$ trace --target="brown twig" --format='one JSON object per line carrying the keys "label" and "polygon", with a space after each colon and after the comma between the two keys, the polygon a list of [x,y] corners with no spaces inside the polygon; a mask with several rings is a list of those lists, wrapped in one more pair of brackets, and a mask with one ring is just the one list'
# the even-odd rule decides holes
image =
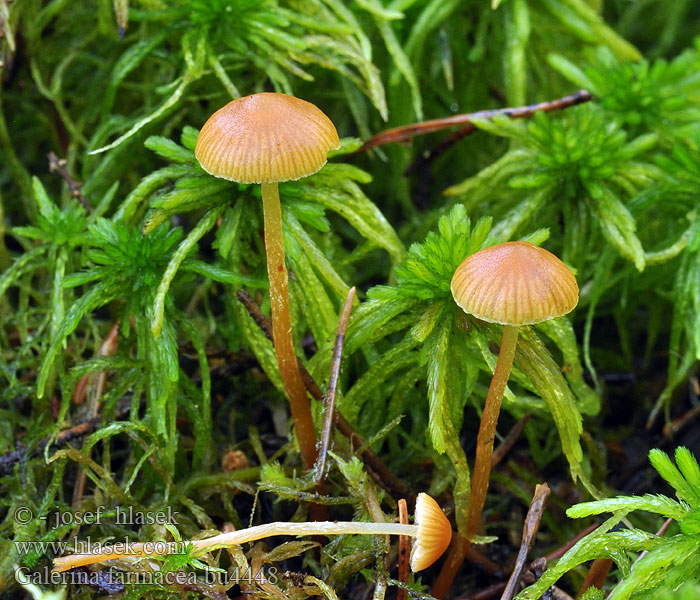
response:
{"label": "brown twig", "polygon": [[700,416],[700,404],[694,406],[681,416],[664,425],[662,432],[663,434],[662,443],[664,443],[699,416]]}
{"label": "brown twig", "polygon": [[599,524],[592,524],[581,531],[575,536],[564,544],[551,552],[544,557],[546,561],[550,561],[559,559],[581,539],[599,527]]}
{"label": "brown twig", "polygon": [[[497,109],[493,112],[513,118],[529,118],[537,111],[546,112],[568,108],[592,100],[592,95],[587,90],[581,90],[573,94],[556,100],[513,109]],[[462,139],[476,130],[474,123],[469,123],[448,136],[433,148],[424,152],[408,166],[404,172],[405,176],[410,176],[418,172],[424,171],[430,163],[438,158]],[[493,116],[479,115],[489,119]],[[490,111],[480,111],[485,114]]]}
{"label": "brown twig", "polygon": [[592,94],[586,90],[579,90],[573,94],[554,100],[521,107],[485,110],[435,119],[389,129],[374,136],[365,142],[355,153],[364,152],[372,148],[389,143],[398,143],[408,141],[419,135],[427,134],[458,125],[463,125],[460,129],[449,136],[434,148],[425,152],[406,169],[405,175],[408,176],[424,169],[426,165],[441,155],[453,145],[477,129],[472,120],[477,118],[490,119],[497,115],[502,115],[512,118],[527,118],[539,111],[547,112],[566,108],[592,100]]}
{"label": "brown twig", "polygon": [[[113,355],[117,348],[119,325],[117,321],[113,326],[101,345],[96,356],[101,357]],[[76,386],[73,398],[74,404],[82,404],[86,396],[88,386],[94,374],[88,373],[81,378]],[[98,374],[98,378],[95,396],[99,399],[103,392],[106,374],[103,371]],[[97,411],[97,406],[90,410],[94,415]]]}
{"label": "brown twig", "polygon": [[493,469],[499,464],[512,448],[524,429],[530,418],[530,413],[526,413],[515,425],[503,440],[493,453],[491,463]]}
{"label": "brown twig", "polygon": [[517,590],[524,569],[528,554],[534,542],[540,523],[545,506],[550,493],[550,489],[546,483],[537,485],[524,524],[521,543],[514,569],[502,594],[501,600],[512,600]]}
{"label": "brown twig", "polygon": [[58,172],[68,185],[70,195],[78,200],[88,213],[92,212],[92,207],[82,193],[81,190],[82,183],[74,180],[66,170],[66,159],[60,159],[53,151],[48,153],[49,167],[50,172]]}
{"label": "brown twig", "polygon": [[461,598],[457,600],[488,600],[495,597],[503,591],[506,587],[506,583],[501,582],[501,583],[494,584],[477,593],[467,597]]}
{"label": "brown twig", "polygon": [[[578,541],[596,529],[599,525],[595,524],[588,527],[579,533],[572,539],[553,551],[545,557],[541,557],[532,561],[524,571],[521,578],[526,585],[530,585],[536,582],[546,569],[547,561],[558,559]],[[503,592],[506,587],[506,583],[502,582],[491,586],[469,597],[463,597],[457,600],[487,600],[494,597]],[[570,596],[555,586],[550,588],[552,600],[571,600]]]}
{"label": "brown twig", "polygon": [[475,118],[490,119],[497,115],[502,115],[512,118],[524,118],[532,116],[536,111],[549,111],[562,109],[591,100],[593,95],[586,90],[579,90],[573,94],[555,100],[519,107],[486,110],[450,116],[397,127],[381,132],[368,140],[354,153],[359,153],[384,144],[406,142],[417,136],[427,134],[458,125],[464,125],[463,129],[467,130],[462,137],[475,129],[473,122]]}
{"label": "brown twig", "polygon": [[327,455],[333,423],[335,422],[335,401],[339,376],[341,367],[343,346],[353,302],[355,295],[355,287],[351,287],[348,293],[340,314],[331,363],[327,393],[324,398],[324,418],[315,470],[315,483],[318,488],[324,480]]}
{"label": "brown twig", "polygon": [[[382,488],[395,497],[405,497],[411,503],[415,502],[416,494],[412,489],[394,475],[375,453],[369,448],[364,448],[361,454],[371,476]],[[272,333],[270,324],[248,292],[239,289],[236,294],[240,302],[245,306],[251,317],[264,333],[268,339],[272,340]],[[365,446],[365,439],[358,434],[342,414],[336,413],[336,424],[343,435],[347,436],[354,450]],[[301,362],[299,367],[303,381],[309,393],[318,401],[323,401],[323,393]]]}
{"label": "brown twig", "polygon": [[[96,417],[100,409],[100,400],[103,394],[107,376],[106,371],[102,371],[97,374],[97,380],[91,393],[88,400],[87,415],[90,419]],[[98,357],[110,356],[114,354],[117,348],[118,341],[119,323],[117,321],[113,326],[101,345],[97,353]],[[82,499],[84,492],[86,481],[86,472],[81,468],[78,473],[73,491],[72,506],[76,508]],[[86,374],[80,381],[76,389],[73,400],[78,404],[82,403],[86,394],[88,385],[92,378],[91,374]],[[87,453],[90,457],[91,451]]]}
{"label": "brown twig", "polygon": [[589,587],[594,587],[601,589],[613,562],[612,559],[604,558],[599,558],[594,560],[579,591],[577,597],[580,597]]}
{"label": "brown twig", "polygon": [[[409,571],[409,564],[411,540],[410,536],[400,536],[398,547],[398,580],[402,583],[407,583]],[[402,498],[398,500],[398,508],[399,522],[402,524],[408,524],[408,512],[406,500]],[[407,600],[408,590],[400,587],[397,591],[397,600]]]}
{"label": "brown twig", "polygon": [[[539,558],[532,561],[525,571],[522,574],[522,580],[524,584],[529,585],[533,584],[539,579],[546,569],[546,559]],[[495,597],[500,594],[505,590],[507,584],[504,582],[494,584],[471,596],[459,598],[458,600],[488,600]],[[549,595],[543,595],[542,598],[548,597],[551,600],[573,600],[569,595],[553,585],[548,591]]]}
{"label": "brown twig", "polygon": [[363,152],[377,146],[389,143],[406,142],[419,135],[430,133],[458,125],[464,125],[455,135],[462,134],[455,141],[467,135],[476,129],[473,120],[478,118],[491,119],[495,116],[502,115],[512,118],[525,118],[530,117],[536,112],[558,110],[592,100],[592,94],[586,90],[580,90],[572,94],[558,99],[520,107],[513,107],[485,110],[439,118],[389,129],[374,136],[365,142],[356,152]]}

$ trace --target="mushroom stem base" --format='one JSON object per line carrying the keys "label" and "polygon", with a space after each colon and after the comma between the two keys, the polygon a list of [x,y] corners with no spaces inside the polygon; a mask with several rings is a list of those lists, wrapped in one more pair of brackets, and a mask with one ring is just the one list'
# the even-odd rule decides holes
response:
{"label": "mushroom stem base", "polygon": [[444,598],[469,549],[471,538],[477,533],[486,497],[490,475],[495,433],[502,400],[513,363],[518,335],[518,326],[504,325],[498,360],[487,395],[477,438],[475,464],[472,478],[469,511],[467,520],[465,536],[457,536],[449,555],[430,594],[436,598]]}

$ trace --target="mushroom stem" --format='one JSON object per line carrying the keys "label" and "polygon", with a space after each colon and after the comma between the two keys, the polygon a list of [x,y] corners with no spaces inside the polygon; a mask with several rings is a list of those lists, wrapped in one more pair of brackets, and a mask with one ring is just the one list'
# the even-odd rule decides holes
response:
{"label": "mushroom stem", "polygon": [[292,334],[292,324],[289,300],[288,277],[286,265],[283,239],[281,209],[277,182],[262,183],[262,195],[265,243],[269,281],[274,346],[282,381],[288,396],[304,469],[312,469],[317,456],[315,432],[308,397],[298,367]]}
{"label": "mushroom stem", "polygon": [[467,522],[467,536],[471,538],[476,532],[480,523],[482,510],[484,505],[491,469],[495,433],[502,400],[514,359],[519,327],[511,325],[505,325],[503,331],[498,359],[486,399],[477,438],[475,464],[472,478],[469,516]]}
{"label": "mushroom stem", "polygon": [[203,553],[226,547],[234,546],[268,537],[284,535],[343,535],[348,534],[416,536],[418,532],[418,525],[394,523],[352,522],[327,521],[325,522],[274,522],[214,536],[210,538],[186,542],[115,543],[114,547],[96,553],[78,554],[55,558],[53,572],[61,572],[73,568],[120,558],[163,555],[183,552],[186,545],[192,545],[194,553]]}
{"label": "mushroom stem", "polygon": [[503,395],[509,378],[514,358],[519,328],[513,325],[504,325],[498,359],[485,402],[477,438],[475,462],[471,484],[470,502],[465,535],[456,537],[447,559],[430,593],[436,598],[443,598],[447,592],[468,551],[472,538],[476,533],[480,524],[490,476],[495,433]]}

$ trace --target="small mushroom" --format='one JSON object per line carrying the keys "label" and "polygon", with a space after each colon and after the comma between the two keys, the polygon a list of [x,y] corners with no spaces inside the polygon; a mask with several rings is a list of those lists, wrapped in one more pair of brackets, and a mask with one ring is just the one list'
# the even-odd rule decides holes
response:
{"label": "small mushroom", "polygon": [[322,111],[309,102],[281,93],[259,93],[234,100],[217,111],[206,121],[199,134],[194,153],[203,168],[213,176],[242,183],[261,183],[264,220],[264,230],[275,350],[281,377],[288,396],[304,467],[312,468],[316,457],[316,437],[305,387],[299,371],[293,343],[287,272],[283,242],[281,208],[277,182],[300,179],[316,172],[326,163],[328,150],[339,148],[339,139],[334,125]]}
{"label": "small mushroom", "polygon": [[519,327],[559,317],[570,312],[578,302],[578,287],[575,277],[569,268],[553,254],[528,242],[516,241],[488,247],[467,257],[456,270],[451,282],[451,290],[456,303],[467,313],[485,321],[504,325],[498,360],[486,399],[477,439],[475,464],[471,490],[470,511],[467,522],[467,537],[472,537],[476,532],[480,522],[490,474],[495,431],[503,395],[513,363]]}
{"label": "small mushroom", "polygon": [[353,534],[376,535],[399,535],[415,537],[410,558],[411,569],[415,572],[427,568],[440,557],[450,543],[452,532],[450,523],[434,499],[423,492],[417,496],[414,524],[361,522],[357,521],[344,522],[338,521],[314,522],[276,522],[225,533],[209,538],[180,543],[176,542],[160,542],[130,543],[120,550],[106,549],[100,552],[65,556],[54,558],[53,572],[61,572],[74,568],[116,559],[122,559],[130,557],[153,556],[181,552],[185,544],[192,544],[193,553],[199,555],[221,548],[236,546],[268,537],[284,535],[340,535]]}

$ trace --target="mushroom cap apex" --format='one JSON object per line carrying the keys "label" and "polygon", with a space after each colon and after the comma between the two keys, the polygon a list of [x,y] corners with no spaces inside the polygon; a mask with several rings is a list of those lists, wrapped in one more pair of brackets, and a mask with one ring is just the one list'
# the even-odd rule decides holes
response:
{"label": "mushroom cap apex", "polygon": [[302,99],[279,93],[264,92],[239,98],[230,102],[215,112],[204,124],[198,136],[195,149],[195,156],[204,170],[217,177],[242,183],[267,183],[299,179],[317,172],[326,163],[328,151],[339,147],[340,143],[336,129],[328,117],[316,106]]}
{"label": "mushroom cap apex", "polygon": [[456,303],[467,313],[488,322],[517,326],[533,324],[561,316],[571,311],[578,302],[578,286],[574,274],[558,257],[544,249],[525,241],[514,241],[487,247],[467,257],[456,270],[451,281],[451,290]]}
{"label": "mushroom cap apex", "polygon": [[417,496],[415,511],[415,523],[419,528],[410,555],[410,567],[413,572],[423,570],[432,564],[442,555],[449,545],[452,537],[452,529],[449,521],[435,500],[427,494],[421,493]]}

